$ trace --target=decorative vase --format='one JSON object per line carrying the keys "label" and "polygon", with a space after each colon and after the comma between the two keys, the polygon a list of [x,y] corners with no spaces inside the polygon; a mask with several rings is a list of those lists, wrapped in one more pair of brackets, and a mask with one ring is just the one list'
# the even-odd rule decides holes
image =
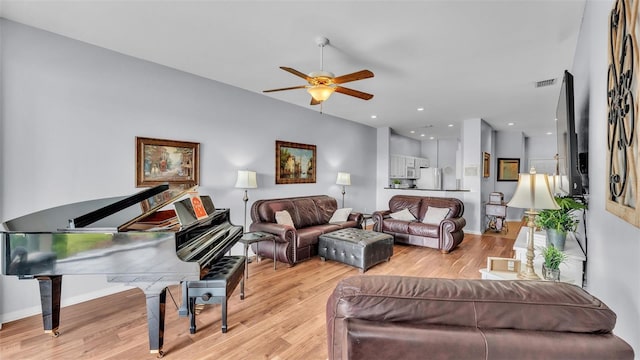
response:
{"label": "decorative vase", "polygon": [[554,229],[546,229],[546,243],[547,247],[553,246],[559,250],[564,251],[567,233],[559,232]]}
{"label": "decorative vase", "polygon": [[547,269],[544,263],[542,265],[542,271],[543,277],[545,280],[558,281],[560,280],[560,270],[558,269]]}

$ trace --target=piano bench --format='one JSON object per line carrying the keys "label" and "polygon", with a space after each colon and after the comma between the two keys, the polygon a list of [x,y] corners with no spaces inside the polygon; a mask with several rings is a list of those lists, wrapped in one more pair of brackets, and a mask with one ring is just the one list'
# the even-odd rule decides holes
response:
{"label": "piano bench", "polygon": [[[221,304],[222,318],[222,333],[227,333],[227,301],[239,283],[241,284],[240,300],[244,299],[244,269],[245,256],[225,256],[214,264],[208,273],[199,281],[186,281],[182,283],[183,302],[182,307],[179,311],[179,316],[185,316],[188,314],[190,321],[190,333],[195,335],[196,329],[196,323],[195,304]],[[188,305],[187,311],[183,308]]]}

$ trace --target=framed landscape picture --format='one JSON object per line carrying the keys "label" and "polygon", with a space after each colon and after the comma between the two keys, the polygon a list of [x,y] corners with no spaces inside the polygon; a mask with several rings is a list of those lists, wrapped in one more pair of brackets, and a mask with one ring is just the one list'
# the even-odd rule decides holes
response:
{"label": "framed landscape picture", "polygon": [[164,183],[190,185],[199,185],[199,143],[140,137],[136,137],[136,187],[146,187],[155,186]]}
{"label": "framed landscape picture", "polygon": [[520,164],[520,158],[498,158],[498,172],[497,181],[518,181],[518,177]]}
{"label": "framed landscape picture", "polygon": [[276,140],[276,146],[275,150],[276,156],[275,162],[276,172],[276,184],[316,183],[316,146]]}
{"label": "framed landscape picture", "polygon": [[490,154],[486,152],[483,152],[483,177],[486,178],[490,177]]}

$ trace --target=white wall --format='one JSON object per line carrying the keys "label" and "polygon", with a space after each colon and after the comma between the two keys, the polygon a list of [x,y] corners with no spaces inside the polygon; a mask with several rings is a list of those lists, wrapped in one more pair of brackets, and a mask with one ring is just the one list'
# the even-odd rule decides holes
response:
{"label": "white wall", "polygon": [[[527,172],[525,145],[525,138],[523,132],[509,131],[495,131],[496,141],[495,154],[492,160],[493,165],[495,169],[495,191],[503,193],[505,201],[509,201],[512,197],[517,186],[517,182],[507,181],[497,181],[498,177],[498,170],[497,166],[499,158],[517,158],[521,160],[519,172]],[[507,220],[518,220],[522,219],[524,209],[507,207]]]}
{"label": "white wall", "polygon": [[[238,168],[257,170],[259,188],[249,191],[249,207],[256,199],[315,194],[327,194],[341,199],[340,188],[335,182],[338,170],[350,172],[353,185],[347,188],[345,204],[359,211],[373,211],[375,204],[376,178],[376,129],[320,113],[313,109],[290,105],[259,94],[246,91],[2,19],[0,23],[2,78],[2,132],[0,136],[2,171],[0,178],[0,213],[3,221],[42,209],[83,200],[135,193],[135,138],[141,136],[200,142],[201,146],[201,193],[211,195],[217,207],[231,208],[231,222],[240,226],[244,222],[242,190],[233,188]],[[274,185],[275,139],[317,145],[317,182],[313,184]],[[13,277],[2,277],[2,301],[0,305],[0,322],[25,315],[24,310],[39,312],[39,299],[36,280],[19,281]],[[66,276],[63,282],[63,304],[81,300],[88,293],[101,293],[109,286],[102,276]]]}
{"label": "white wall", "polygon": [[576,109],[588,108],[587,116],[581,116],[578,128],[589,127],[589,175],[590,185],[589,208],[587,215],[588,257],[587,264],[587,290],[605,302],[617,315],[617,323],[614,332],[623,338],[633,346],[637,358],[640,358],[640,276],[640,263],[638,259],[640,252],[640,229],[629,224],[605,210],[605,195],[606,141],[607,105],[606,101],[608,60],[607,53],[608,19],[612,5],[612,1],[587,1],[585,14],[572,71],[574,77],[577,96],[575,100],[588,99],[588,107],[583,101],[575,103]]}
{"label": "white wall", "polygon": [[486,140],[483,141],[484,123],[481,119],[468,119],[463,121],[461,140],[462,160],[463,167],[462,176],[462,188],[470,191],[465,196],[465,211],[464,215],[466,222],[465,233],[481,234],[484,230],[484,211],[482,208],[482,201],[483,181],[487,181],[482,179],[482,162],[483,152],[491,149],[483,149],[483,143],[486,144]]}
{"label": "white wall", "polygon": [[421,142],[417,140],[409,138],[405,136],[399,135],[391,132],[390,137],[390,154],[397,155],[403,155],[419,157],[421,156]]}
{"label": "white wall", "polygon": [[439,150],[438,140],[425,140],[421,142],[421,157],[429,158],[431,167],[439,167],[437,162]]}
{"label": "white wall", "polygon": [[459,142],[458,139],[441,139],[437,141],[438,147],[437,164],[431,165],[442,169],[442,183],[443,189],[456,189],[456,156]]}

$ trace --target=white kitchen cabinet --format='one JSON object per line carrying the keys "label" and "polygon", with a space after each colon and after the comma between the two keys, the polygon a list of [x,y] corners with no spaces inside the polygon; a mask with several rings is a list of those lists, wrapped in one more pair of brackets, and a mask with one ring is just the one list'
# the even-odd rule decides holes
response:
{"label": "white kitchen cabinet", "polygon": [[405,166],[408,168],[415,168],[416,166],[416,158],[414,157],[409,156],[405,156]]}
{"label": "white kitchen cabinet", "polygon": [[406,160],[405,156],[399,155],[390,155],[390,178],[397,179],[402,179],[406,178],[406,164],[405,160]]}
{"label": "white kitchen cabinet", "polygon": [[430,167],[430,163],[428,158],[416,158],[416,168],[423,168]]}

